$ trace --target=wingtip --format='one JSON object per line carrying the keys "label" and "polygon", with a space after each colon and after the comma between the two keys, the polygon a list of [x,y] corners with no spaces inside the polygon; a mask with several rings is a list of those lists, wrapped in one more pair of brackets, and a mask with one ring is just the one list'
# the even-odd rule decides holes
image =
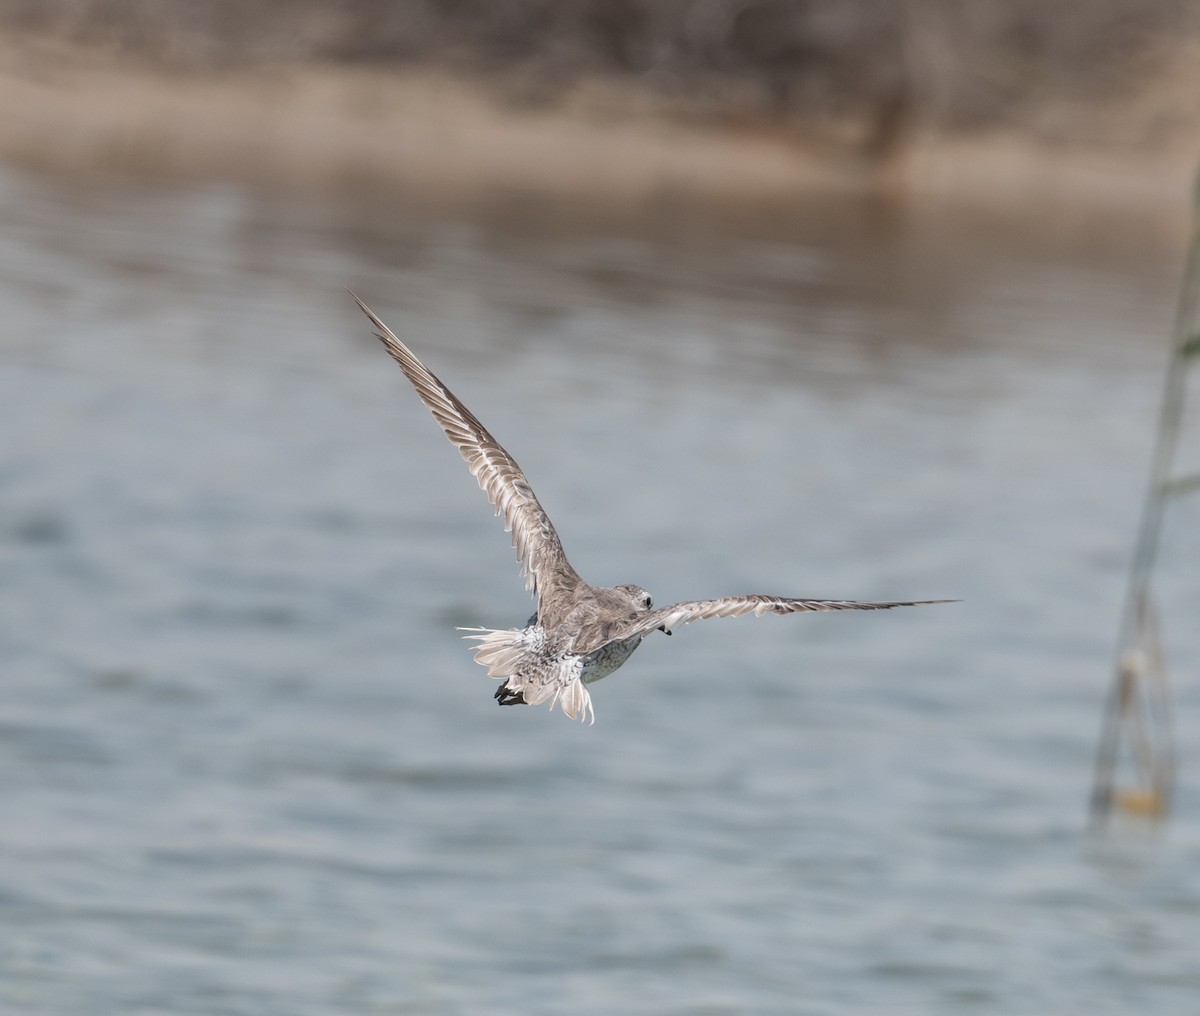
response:
{"label": "wingtip", "polygon": [[355,292],[347,287],[347,292],[354,299],[358,306],[367,317],[374,327],[376,337],[390,349],[399,346],[406,349],[395,335]]}
{"label": "wingtip", "polygon": [[354,300],[358,306],[371,321],[378,326],[382,324],[374,313],[355,292],[346,286],[346,291]]}

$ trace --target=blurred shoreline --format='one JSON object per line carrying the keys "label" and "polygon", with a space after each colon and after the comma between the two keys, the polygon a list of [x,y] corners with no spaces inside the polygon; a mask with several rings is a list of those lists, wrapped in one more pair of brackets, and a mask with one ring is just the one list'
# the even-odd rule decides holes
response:
{"label": "blurred shoreline", "polygon": [[[944,197],[995,207],[1063,202],[1140,207],[1170,232],[1183,228],[1200,139],[1197,117],[1158,115],[1159,126],[1087,139],[1055,140],[1006,126],[963,132],[915,130],[883,158],[764,117],[729,124],[682,115],[669,100],[618,80],[581,79],[554,96],[554,102],[521,103],[485,77],[427,67],[383,68],[308,62],[176,70],[105,48],[24,32],[0,32],[0,96],[4,96],[6,128],[0,135],[0,160],[38,173],[194,182],[226,181],[283,192],[366,193],[423,206],[459,206],[511,195],[625,208],[670,200],[690,202],[782,202],[824,192],[879,194],[898,201]],[[1125,99],[1124,122],[1139,122],[1137,104]]]}

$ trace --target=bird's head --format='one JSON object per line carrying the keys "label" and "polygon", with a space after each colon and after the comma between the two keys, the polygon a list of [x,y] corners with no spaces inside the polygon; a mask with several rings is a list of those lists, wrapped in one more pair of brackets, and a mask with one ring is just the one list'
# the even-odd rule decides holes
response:
{"label": "bird's head", "polygon": [[[649,613],[653,608],[653,601],[651,595],[643,588],[634,584],[624,584],[613,587],[627,598],[631,611],[635,615]],[[658,629],[668,635],[672,633],[663,625]]]}

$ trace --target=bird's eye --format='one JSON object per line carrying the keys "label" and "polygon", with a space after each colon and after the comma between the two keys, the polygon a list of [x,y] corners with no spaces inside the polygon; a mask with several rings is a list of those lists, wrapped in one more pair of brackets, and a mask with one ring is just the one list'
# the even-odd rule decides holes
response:
{"label": "bird's eye", "polygon": [[649,610],[652,606],[652,600],[651,595],[647,594],[642,597],[642,604],[645,609]]}

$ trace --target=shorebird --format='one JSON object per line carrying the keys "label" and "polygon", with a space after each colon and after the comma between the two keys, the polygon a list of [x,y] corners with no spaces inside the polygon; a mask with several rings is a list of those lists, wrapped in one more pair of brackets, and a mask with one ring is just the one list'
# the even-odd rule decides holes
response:
{"label": "shorebird", "polygon": [[752,614],[869,610],[950,602],[946,600],[886,601],[822,600],[751,594],[679,602],[655,609],[649,592],[634,583],[600,588],[586,583],[567,560],[559,536],[519,465],[470,411],[357,296],[350,293],[376,329],[376,333],[467,464],[511,535],[527,586],[538,606],[522,629],[460,628],[478,643],[473,658],[502,683],[493,696],[501,706],[549,702],[552,711],[557,703],[569,718],[594,721],[594,712],[587,686],[619,669],[647,636],[658,630],[670,636],[674,627],[696,620]]}

